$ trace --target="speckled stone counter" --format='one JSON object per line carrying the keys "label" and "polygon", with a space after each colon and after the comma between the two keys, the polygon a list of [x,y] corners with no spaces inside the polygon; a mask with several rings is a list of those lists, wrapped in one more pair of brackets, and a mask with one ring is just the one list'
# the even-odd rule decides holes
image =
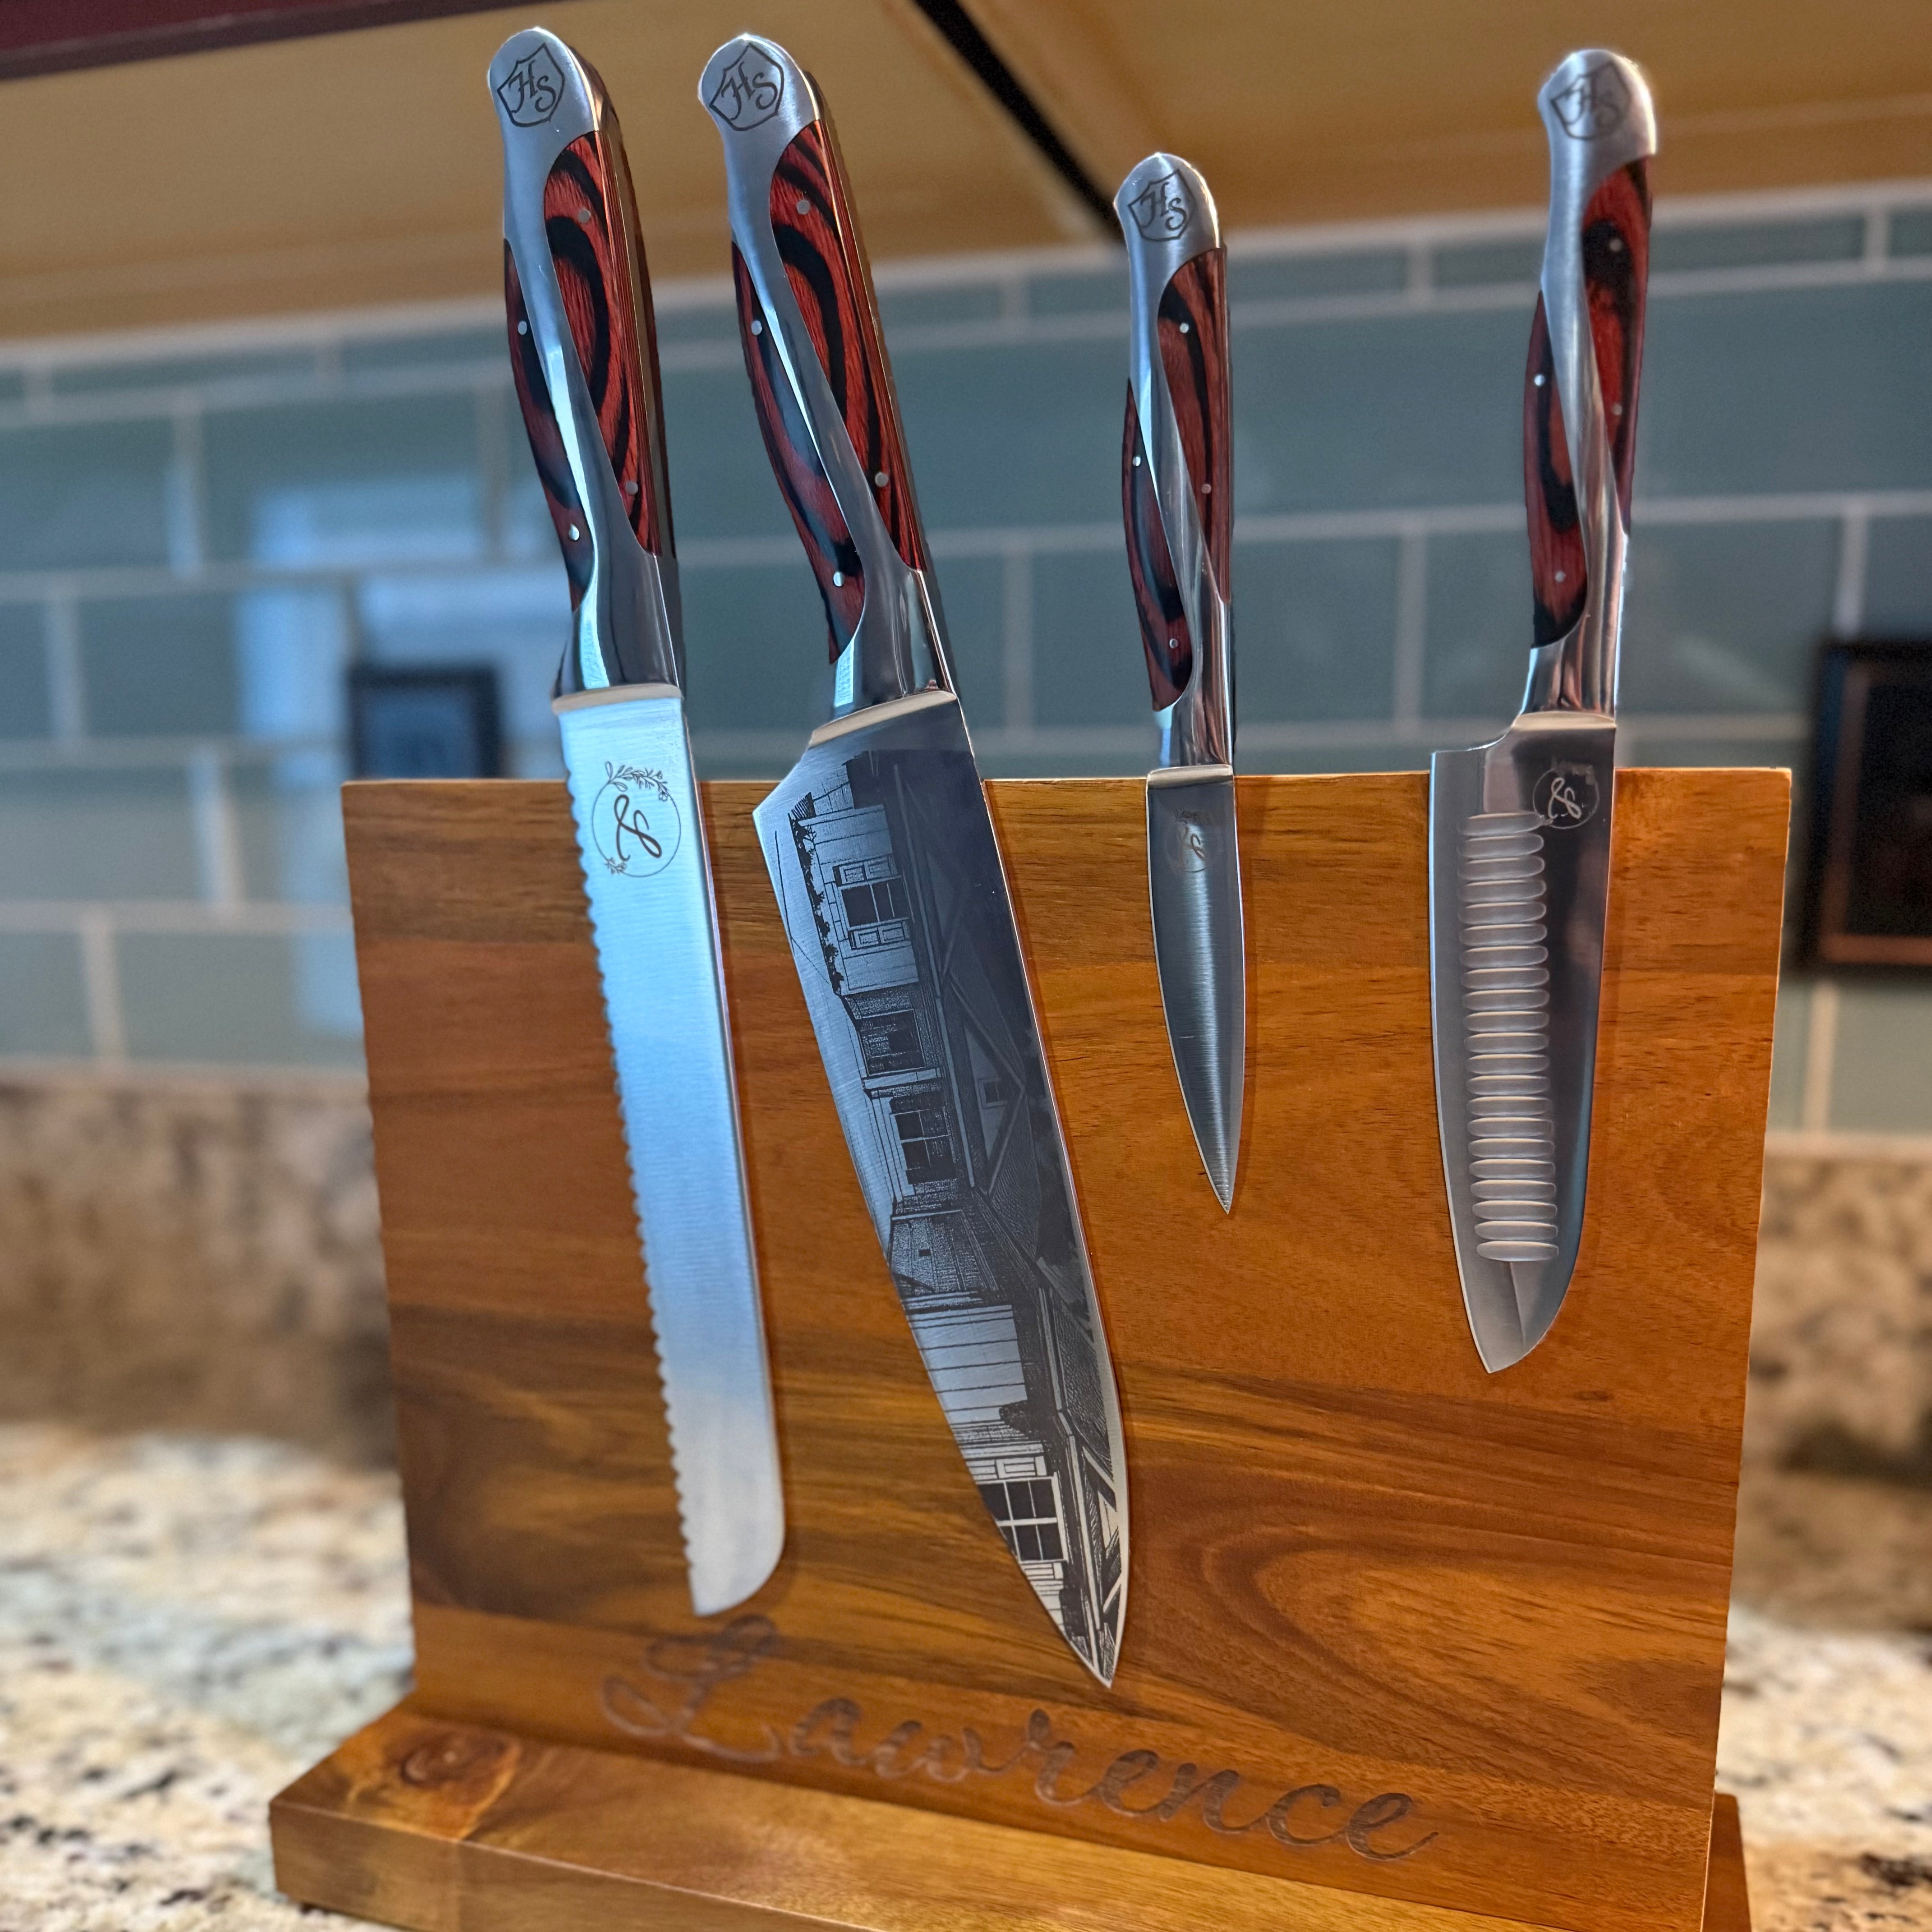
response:
{"label": "speckled stone counter", "polygon": [[[0,1428],[0,1932],[248,1932],[347,1927],[351,1922],[296,1908],[272,1890],[265,1810],[273,1791],[402,1692],[410,1647],[400,1514],[392,1479],[256,1442],[147,1436],[110,1439],[46,1424]],[[1932,1932],[1932,1492],[1751,1468],[1740,1510],[1738,1577],[1718,1779],[1741,1798],[1756,1924],[1762,1932]]]}

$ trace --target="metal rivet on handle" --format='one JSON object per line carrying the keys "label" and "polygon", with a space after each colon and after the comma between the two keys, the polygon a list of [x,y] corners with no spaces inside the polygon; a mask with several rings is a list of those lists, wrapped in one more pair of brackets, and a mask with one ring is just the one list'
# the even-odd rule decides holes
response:
{"label": "metal rivet on handle", "polygon": [[1190,326],[1186,321],[1183,321],[1179,325],[1179,332],[1184,335],[1190,333]]}
{"label": "metal rivet on handle", "polygon": [[1533,377],[1533,386],[1539,388],[1544,386],[1545,378],[1544,374],[1539,372]]}
{"label": "metal rivet on handle", "polygon": [[761,321],[754,318],[751,322],[750,326],[751,332],[754,336],[760,336],[763,332],[763,325]]}
{"label": "metal rivet on handle", "polygon": [[835,587],[842,586],[844,580],[843,572],[835,571],[832,579]]}
{"label": "metal rivet on handle", "polygon": [[1564,582],[1566,579],[1566,572],[1558,569],[1555,574],[1555,580],[1559,584]]}
{"label": "metal rivet on handle", "polygon": [[568,526],[568,533],[572,540],[580,539],[581,533],[578,526],[573,523]]}
{"label": "metal rivet on handle", "polygon": [[802,196],[796,199],[795,204],[796,212],[801,215],[807,214],[810,211],[810,204],[808,198]]}
{"label": "metal rivet on handle", "polygon": [[587,207],[581,207],[576,212],[576,220],[582,225],[589,226],[592,218],[592,211]]}
{"label": "metal rivet on handle", "polygon": [[640,484],[634,478],[626,481],[624,486],[625,494],[629,496],[634,497],[640,494]]}
{"label": "metal rivet on handle", "polygon": [[875,486],[882,489],[887,486],[889,480],[887,473],[883,470],[875,472],[874,478]]}
{"label": "metal rivet on handle", "polygon": [[526,320],[519,320],[518,326],[518,334],[520,336],[526,336],[529,333],[529,326]]}

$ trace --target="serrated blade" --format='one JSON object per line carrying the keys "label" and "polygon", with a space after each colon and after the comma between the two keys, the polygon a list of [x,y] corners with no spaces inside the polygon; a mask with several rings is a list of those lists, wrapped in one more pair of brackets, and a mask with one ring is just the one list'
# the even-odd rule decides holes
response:
{"label": "serrated blade", "polygon": [[1197,1148],[1223,1211],[1231,1209],[1238,1162],[1244,1100],[1246,995],[1243,914],[1232,773],[1203,774],[1199,768],[1180,767],[1150,778],[1147,796],[1150,886],[1156,964],[1169,1042]]}
{"label": "serrated blade", "polygon": [[1438,1124],[1459,1271],[1470,1328],[1485,1366],[1493,1372],[1519,1361],[1543,1340],[1562,1307],[1572,1277],[1584,1219],[1614,788],[1615,724],[1601,715],[1526,715],[1494,746],[1435,754],[1431,761],[1430,862],[1432,999]]}
{"label": "serrated blade", "polygon": [[692,1599],[700,1616],[729,1608],[756,1592],[776,1566],[784,1538],[781,1479],[709,867],[681,698],[671,690],[656,696],[589,694],[556,706],[604,997],[664,1400]]}
{"label": "serrated blade", "polygon": [[883,705],[826,728],[754,814],[845,1138],[880,1246],[946,1423],[1007,1547],[1068,1644],[1102,1682],[1112,1682],[1124,1616],[1129,1548],[1125,1464],[1118,1399],[998,848],[956,700],[934,691]]}

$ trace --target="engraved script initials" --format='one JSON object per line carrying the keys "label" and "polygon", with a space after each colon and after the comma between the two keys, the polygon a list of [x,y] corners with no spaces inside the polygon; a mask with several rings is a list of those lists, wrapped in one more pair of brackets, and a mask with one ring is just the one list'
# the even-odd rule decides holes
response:
{"label": "engraved script initials", "polygon": [[[1328,1784],[1306,1784],[1285,1792],[1246,1822],[1232,1822],[1228,1814],[1247,1780],[1229,1768],[1208,1774],[1186,1761],[1168,1771],[1165,1795],[1151,1797],[1166,1766],[1160,1753],[1140,1748],[1120,1753],[1084,1789],[1066,1783],[1080,1748],[1076,1740],[1058,1736],[1047,1712],[1033,1711],[1016,1750],[1003,1759],[991,1759],[976,1729],[930,1735],[918,1719],[903,1720],[869,1746],[862,1742],[862,1707],[849,1698],[826,1698],[783,1733],[762,1722],[753,1741],[733,1744],[697,1729],[714,1692],[746,1675],[777,1646],[778,1631],[770,1619],[752,1614],[710,1636],[657,1639],[646,1647],[641,1663],[653,1686],[648,1689],[614,1673],[602,1685],[602,1708],[611,1724],[634,1737],[680,1745],[719,1763],[754,1766],[825,1756],[839,1766],[890,1781],[917,1774],[944,1784],[1004,1777],[1033,1765],[1033,1795],[1040,1803],[1063,1809],[1095,1802],[1119,1818],[1168,1823],[1198,1800],[1202,1824],[1223,1837],[1264,1834],[1286,1850],[1341,1843],[1357,1856],[1376,1863],[1404,1861],[1436,1840],[1434,1830],[1405,1845],[1386,1846],[1377,1838],[1412,1815],[1415,1802],[1406,1792],[1382,1792],[1350,1807],[1340,1790]],[[1130,1804],[1130,1791],[1153,1800]]]}

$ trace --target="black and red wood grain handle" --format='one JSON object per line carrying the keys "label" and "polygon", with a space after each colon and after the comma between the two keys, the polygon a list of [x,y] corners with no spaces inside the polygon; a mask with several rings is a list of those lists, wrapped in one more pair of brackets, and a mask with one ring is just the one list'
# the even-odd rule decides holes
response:
{"label": "black and red wood grain handle", "polygon": [[776,46],[742,35],[712,56],[699,90],[724,140],[733,238],[733,272],[746,368],[766,448],[825,604],[830,656],[836,660],[862,630],[896,603],[907,572],[925,578],[931,567],[867,261],[835,131],[808,76]]}
{"label": "black and red wood grain handle", "polygon": [[[1552,153],[1551,223],[1526,375],[1523,442],[1534,601],[1534,644],[1539,649],[1570,637],[1594,610],[1620,597],[1622,548],[1629,526],[1652,213],[1648,170],[1656,141],[1648,88],[1634,64],[1604,52],[1573,54],[1546,85],[1540,98]],[[1614,688],[1614,664],[1581,696],[1589,708],[1607,708]]]}

